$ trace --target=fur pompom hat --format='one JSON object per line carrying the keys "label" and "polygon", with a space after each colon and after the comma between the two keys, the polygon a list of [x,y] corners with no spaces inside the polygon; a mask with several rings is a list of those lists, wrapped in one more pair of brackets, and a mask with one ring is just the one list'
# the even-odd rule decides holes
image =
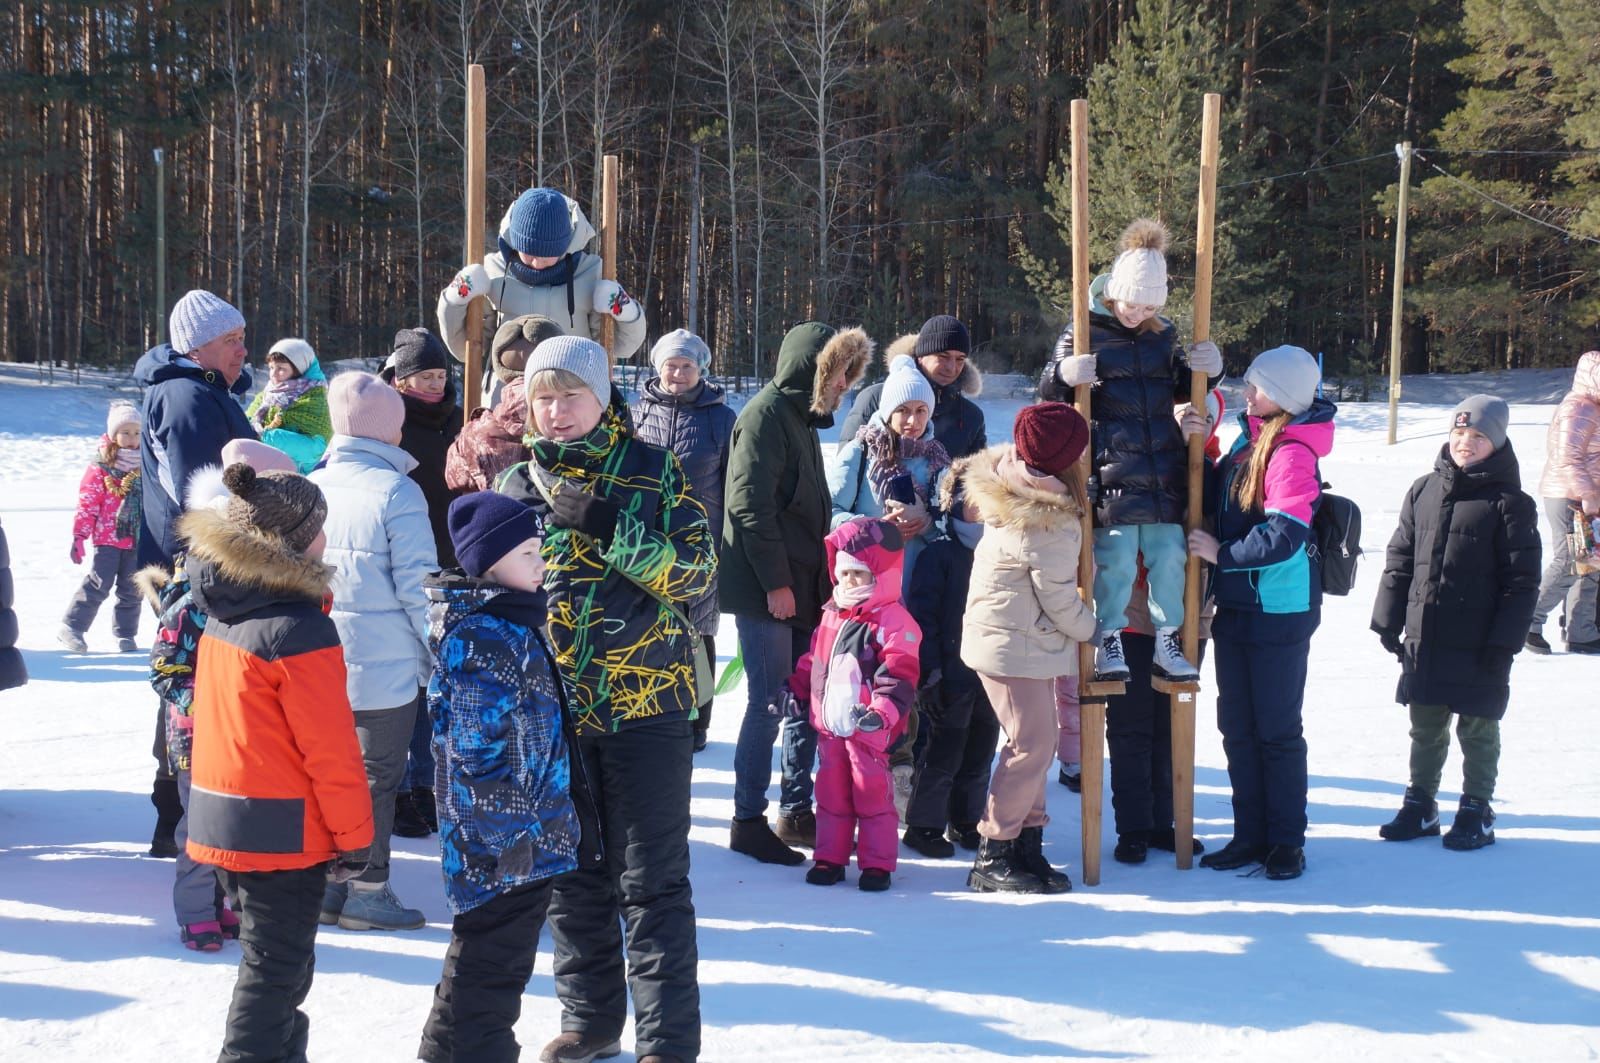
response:
{"label": "fur pompom hat", "polygon": [[1168,242],[1167,230],[1158,220],[1141,218],[1132,222],[1123,233],[1120,241],[1122,250],[1114,262],[1105,291],[1105,297],[1120,303],[1161,307],[1166,303],[1168,296],[1168,274],[1164,255]]}

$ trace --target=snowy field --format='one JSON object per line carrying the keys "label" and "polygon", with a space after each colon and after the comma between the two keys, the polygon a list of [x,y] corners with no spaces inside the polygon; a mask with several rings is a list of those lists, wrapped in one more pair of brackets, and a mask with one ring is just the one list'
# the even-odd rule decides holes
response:
{"label": "snowy field", "polygon": [[[1052,781],[1048,852],[1078,884],[1069,895],[1006,899],[965,892],[966,863],[903,856],[889,895],[805,886],[800,869],[763,867],[726,850],[741,691],[718,700],[709,749],[696,760],[692,834],[706,1061],[1182,1059],[1593,1059],[1600,1054],[1600,719],[1595,691],[1600,662],[1578,657],[1517,658],[1499,782],[1499,844],[1480,853],[1446,853],[1434,839],[1398,845],[1377,840],[1406,780],[1407,721],[1392,699],[1397,667],[1366,629],[1382,553],[1407,484],[1428,470],[1446,433],[1448,407],[1467,392],[1492,387],[1514,401],[1511,433],[1529,486],[1542,466],[1545,428],[1569,374],[1534,373],[1411,382],[1401,414],[1399,446],[1386,447],[1383,405],[1345,405],[1326,477],[1363,506],[1368,554],[1355,595],[1329,601],[1313,648],[1306,714],[1311,766],[1309,872],[1287,884],[1198,869],[1181,873],[1159,852],[1139,868],[1114,863],[1108,794],[1101,886],[1082,886],[1077,799]],[[10,540],[31,685],[0,695],[0,1054],[9,1060],[201,1060],[216,1056],[238,948],[203,957],[181,949],[170,911],[171,862],[146,859],[154,704],[140,657],[64,652],[53,637],[80,572],[67,561],[75,488],[111,394],[104,379],[42,387],[31,369],[0,365],[0,515]],[[381,936],[323,928],[310,1000],[312,1059],[348,1062],[412,1059],[449,932],[435,840],[394,840],[397,893],[430,915],[425,931]],[[1229,839],[1232,821],[1207,669],[1198,722],[1196,832],[1214,848]],[[517,1033],[532,1057],[558,1026],[546,938]],[[1025,387],[1003,378],[984,396],[992,440],[1005,435]],[[92,651],[110,646],[108,608],[88,637]],[[1445,786],[1459,782],[1459,752],[1452,750]],[[726,657],[735,645],[728,622],[717,645]]]}

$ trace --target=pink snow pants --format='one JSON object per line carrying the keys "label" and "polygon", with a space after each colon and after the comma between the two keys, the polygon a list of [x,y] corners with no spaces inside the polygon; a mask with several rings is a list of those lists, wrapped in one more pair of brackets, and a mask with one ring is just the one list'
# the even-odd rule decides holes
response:
{"label": "pink snow pants", "polygon": [[819,731],[818,746],[819,767],[815,779],[816,861],[848,867],[852,840],[859,822],[859,836],[856,840],[858,867],[893,872],[897,865],[898,843],[898,818],[893,803],[893,789],[887,751],[859,740],[839,738]]}
{"label": "pink snow pants", "polygon": [[1080,740],[1081,718],[1078,690],[1078,676],[1058,677],[1055,681],[1059,729],[1057,757],[1061,764],[1074,764],[1080,762]]}

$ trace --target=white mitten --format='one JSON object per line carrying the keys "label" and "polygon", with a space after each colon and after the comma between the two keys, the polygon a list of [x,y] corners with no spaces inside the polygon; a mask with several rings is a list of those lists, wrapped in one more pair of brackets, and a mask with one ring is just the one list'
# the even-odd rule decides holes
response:
{"label": "white mitten", "polygon": [[620,323],[627,324],[638,320],[642,314],[642,309],[638,304],[617,281],[601,279],[596,285],[593,298],[593,308],[595,312],[609,314]]}
{"label": "white mitten", "polygon": [[1186,358],[1188,367],[1193,371],[1203,373],[1208,376],[1219,375],[1223,369],[1223,361],[1219,348],[1209,340],[1202,340],[1195,343],[1186,348]]}
{"label": "white mitten", "polygon": [[1061,383],[1069,388],[1085,385],[1092,385],[1098,382],[1096,375],[1097,360],[1095,354],[1074,355],[1061,358],[1057,363],[1057,375]]}
{"label": "white mitten", "polygon": [[488,274],[482,263],[474,263],[460,271],[443,292],[443,296],[447,303],[457,306],[464,306],[476,297],[486,294],[488,287]]}

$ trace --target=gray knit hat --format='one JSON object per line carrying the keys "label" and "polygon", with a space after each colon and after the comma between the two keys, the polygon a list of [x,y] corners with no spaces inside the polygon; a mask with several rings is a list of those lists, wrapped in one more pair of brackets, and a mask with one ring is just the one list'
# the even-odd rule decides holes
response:
{"label": "gray knit hat", "polygon": [[318,486],[299,474],[277,471],[258,473],[247,464],[237,463],[224,469],[223,480],[231,495],[226,508],[226,520],[243,527],[280,536],[288,547],[297,553],[303,553],[322,530],[327,514],[326,500]]}
{"label": "gray knit hat", "polygon": [[1296,417],[1309,409],[1315,400],[1320,379],[1320,371],[1315,358],[1303,348],[1291,345],[1283,345],[1263,352],[1254,359],[1245,375],[1246,382],[1253,385],[1281,408]]}
{"label": "gray knit hat", "polygon": [[490,355],[492,369],[498,379],[506,383],[523,376],[527,357],[540,342],[566,334],[556,322],[542,315],[530,314],[507,320],[499,326],[492,340]]}
{"label": "gray knit hat", "polygon": [[1509,421],[1509,408],[1503,400],[1488,394],[1476,394],[1463,400],[1453,411],[1451,428],[1470,428],[1479,432],[1489,439],[1497,452],[1506,444]]}
{"label": "gray knit hat", "polygon": [[170,346],[179,354],[186,355],[213,340],[230,332],[245,328],[246,323],[242,313],[225,300],[209,291],[197,289],[186,293],[173,308],[169,317],[168,330]]}
{"label": "gray knit hat", "polygon": [[678,328],[660,337],[651,349],[650,354],[651,364],[659,373],[665,360],[672,357],[679,357],[694,361],[702,373],[708,368],[711,360],[711,353],[708,346],[703,339],[686,329]]}
{"label": "gray knit hat", "polygon": [[611,397],[610,373],[605,349],[588,338],[564,335],[543,341],[534,350],[524,365],[524,376],[529,382],[540,370],[555,369],[567,371],[582,379],[587,387],[593,392],[602,408],[607,406]]}

